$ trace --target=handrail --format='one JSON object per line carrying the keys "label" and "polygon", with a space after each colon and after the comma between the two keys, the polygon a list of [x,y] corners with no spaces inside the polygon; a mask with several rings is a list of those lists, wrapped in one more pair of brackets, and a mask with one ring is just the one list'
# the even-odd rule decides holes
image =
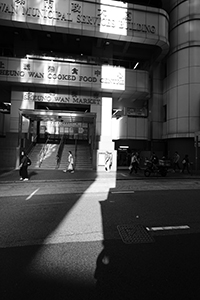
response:
{"label": "handrail", "polygon": [[60,142],[57,153],[56,157],[57,163],[57,168],[59,168],[60,163],[62,155],[64,143],[65,137],[64,133],[63,135]]}
{"label": "handrail", "polygon": [[51,139],[48,137],[45,143],[40,151],[39,156],[39,167],[40,167],[43,161],[46,154],[47,148],[47,146],[46,148],[48,141]]}
{"label": "handrail", "polygon": [[89,148],[90,154],[90,158],[92,165],[93,168],[93,147],[92,143],[90,143]]}
{"label": "handrail", "polygon": [[78,141],[79,140],[75,139],[75,150],[74,159],[75,157],[74,162],[74,169],[76,167],[77,155],[77,151]]}
{"label": "handrail", "polygon": [[33,140],[32,142],[31,140],[31,142],[27,149],[24,150],[27,155],[30,155],[33,148],[35,142],[38,136],[39,135],[36,135]]}

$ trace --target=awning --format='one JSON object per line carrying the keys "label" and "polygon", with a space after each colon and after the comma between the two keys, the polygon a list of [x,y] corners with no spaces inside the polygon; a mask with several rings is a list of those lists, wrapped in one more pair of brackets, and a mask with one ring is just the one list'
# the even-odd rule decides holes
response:
{"label": "awning", "polygon": [[88,113],[73,111],[68,111],[40,110],[36,110],[38,109],[33,110],[25,109],[20,109],[20,111],[21,115],[28,119],[35,121],[45,121],[72,122],[73,122],[94,123],[95,117],[96,119],[96,114],[94,113]]}

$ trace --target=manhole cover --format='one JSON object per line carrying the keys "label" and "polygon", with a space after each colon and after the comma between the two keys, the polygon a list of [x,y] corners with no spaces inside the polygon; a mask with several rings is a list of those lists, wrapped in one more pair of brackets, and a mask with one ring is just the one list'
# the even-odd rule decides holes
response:
{"label": "manhole cover", "polygon": [[144,226],[140,225],[118,225],[117,228],[121,238],[122,238],[123,242],[127,244],[136,243],[150,243],[154,242],[154,239],[146,229]]}

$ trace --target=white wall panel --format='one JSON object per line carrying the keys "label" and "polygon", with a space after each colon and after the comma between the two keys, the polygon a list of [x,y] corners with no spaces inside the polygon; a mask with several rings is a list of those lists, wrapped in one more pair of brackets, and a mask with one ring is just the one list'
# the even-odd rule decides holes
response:
{"label": "white wall panel", "polygon": [[177,132],[177,120],[175,119],[170,119],[168,122],[168,134],[172,134]]}
{"label": "white wall panel", "polygon": [[200,79],[200,66],[196,66],[198,67],[191,67],[190,70],[190,83],[199,83]]}
{"label": "white wall panel", "polygon": [[171,119],[176,118],[177,116],[177,90],[175,87],[173,90],[172,88],[169,92],[168,109],[168,118]]}
{"label": "white wall panel", "polygon": [[189,63],[190,67],[195,66],[200,66],[200,47],[191,47],[189,50]]}
{"label": "white wall panel", "polygon": [[189,80],[189,68],[181,68],[183,69],[179,69],[177,72],[177,76],[176,76],[178,80],[178,85],[188,84]]}
{"label": "white wall panel", "polygon": [[200,85],[198,84],[191,84],[190,87],[190,96],[189,94],[190,101],[189,108],[190,112],[190,116],[193,118],[194,117],[198,117],[200,122],[200,116],[199,118],[200,112]]}
{"label": "white wall panel", "polygon": [[189,50],[190,49],[186,48],[178,52],[178,69],[185,68],[189,66]]}
{"label": "white wall panel", "polygon": [[188,1],[184,2],[183,1],[182,6],[181,4],[178,8],[178,13],[177,18],[180,19],[187,17],[189,13],[189,8],[190,8],[188,4]]}
{"label": "white wall panel", "polygon": [[188,116],[189,112],[188,97],[188,85],[183,85],[178,87],[178,99],[177,97],[178,106],[177,115],[178,119],[183,117]]}
{"label": "white wall panel", "polygon": [[188,25],[185,23],[184,22],[184,26],[178,26],[178,43],[179,45],[184,44],[187,42],[188,42],[189,38],[189,32],[186,26]]}
{"label": "white wall panel", "polygon": [[177,131],[179,134],[182,133],[187,134],[189,131],[189,118],[187,117],[182,117],[184,118],[180,118],[177,120],[178,126]]}

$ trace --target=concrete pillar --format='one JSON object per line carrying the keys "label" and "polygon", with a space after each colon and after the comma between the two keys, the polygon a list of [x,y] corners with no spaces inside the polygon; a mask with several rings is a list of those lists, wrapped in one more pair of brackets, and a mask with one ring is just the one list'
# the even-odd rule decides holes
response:
{"label": "concrete pillar", "polygon": [[97,170],[100,171],[116,171],[116,158],[117,160],[116,150],[114,150],[114,143],[112,140],[112,98],[110,97],[102,97],[102,101],[101,120],[101,132],[98,150],[97,151]]}

